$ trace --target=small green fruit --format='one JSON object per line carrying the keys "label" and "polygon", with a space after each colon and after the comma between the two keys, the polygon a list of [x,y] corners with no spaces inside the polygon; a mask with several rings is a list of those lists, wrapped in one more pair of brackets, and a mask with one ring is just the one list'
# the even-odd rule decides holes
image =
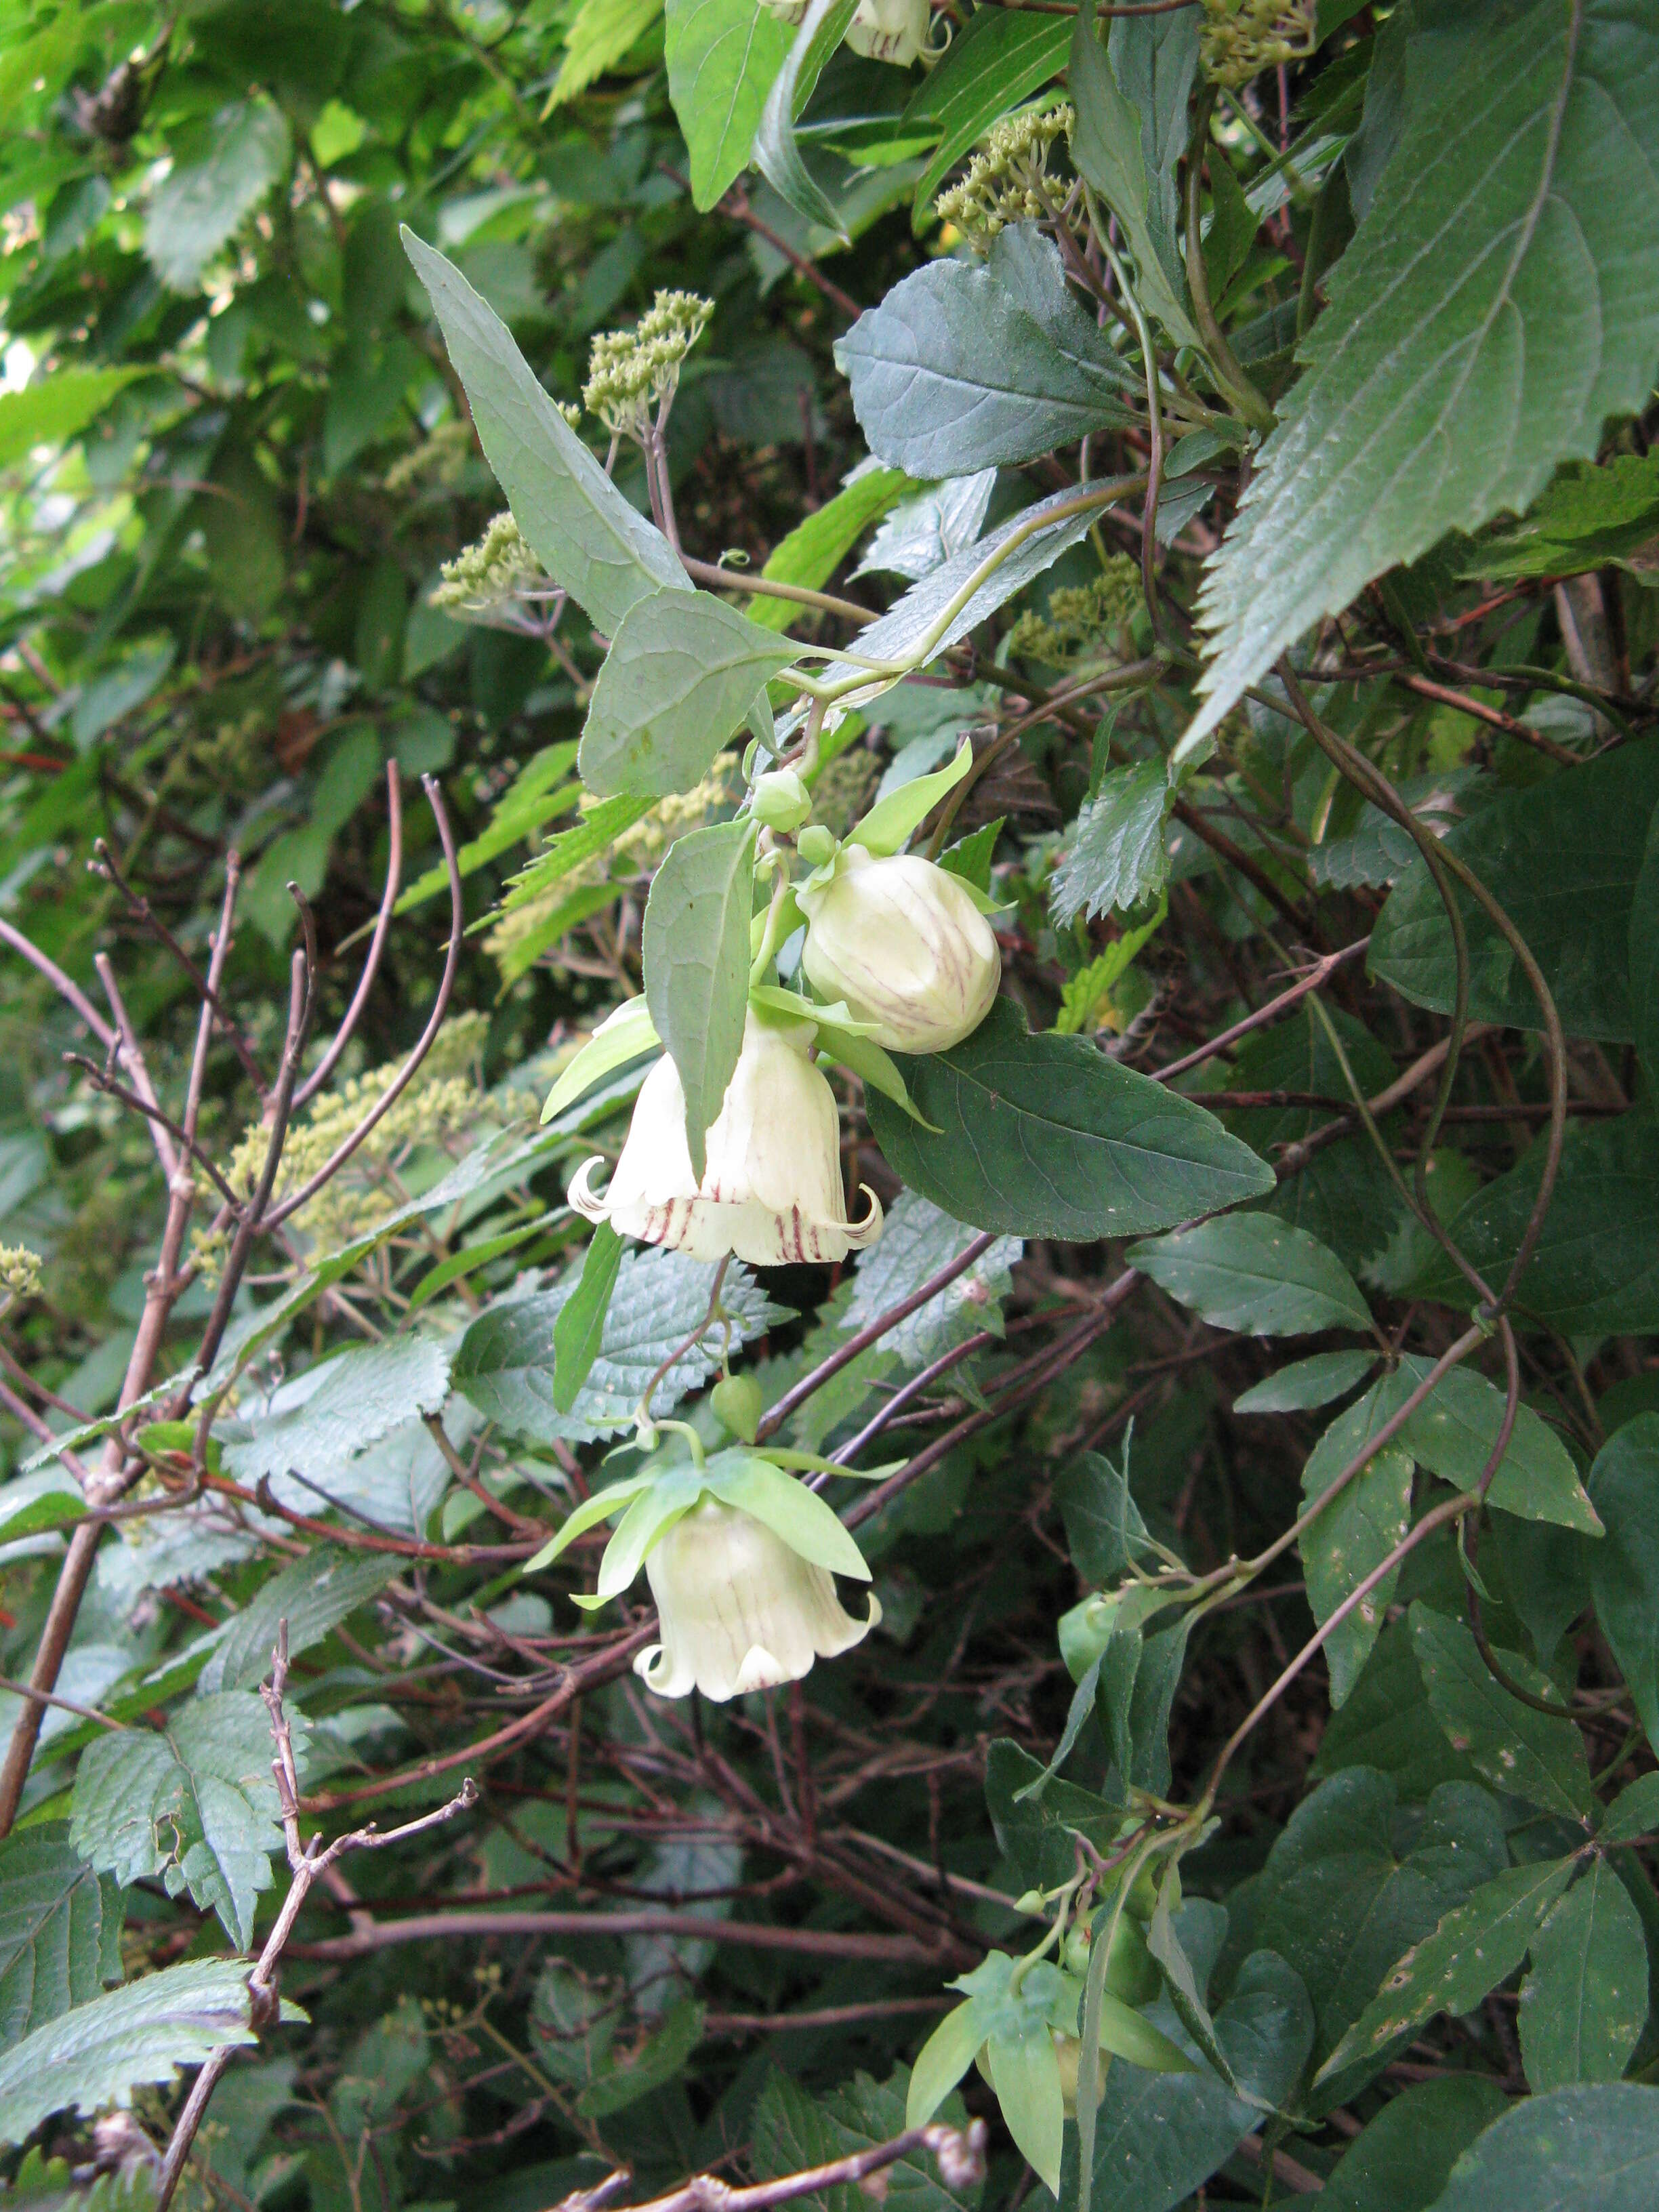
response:
{"label": "small green fruit", "polygon": [[727,1431],[743,1442],[752,1444],[756,1439],[759,1423],[765,1408],[762,1389],[752,1375],[727,1376],[716,1384],[711,1395],[712,1411]]}

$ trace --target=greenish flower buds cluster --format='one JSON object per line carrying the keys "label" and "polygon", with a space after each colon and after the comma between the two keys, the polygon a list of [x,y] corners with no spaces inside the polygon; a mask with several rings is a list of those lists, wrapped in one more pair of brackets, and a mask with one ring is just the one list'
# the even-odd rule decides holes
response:
{"label": "greenish flower buds cluster", "polygon": [[684,358],[704,330],[713,313],[713,302],[689,291],[658,290],[652,306],[631,331],[602,333],[593,340],[583,397],[587,409],[599,415],[613,434],[641,439],[649,427],[652,406],[672,399]]}
{"label": "greenish flower buds cluster", "polygon": [[1023,221],[1039,221],[1051,211],[1043,186],[1050,149],[1062,134],[1068,135],[1075,118],[1073,106],[1062,105],[1044,110],[1028,108],[996,124],[974,156],[963,179],[936,199],[935,209],[943,221],[955,225],[979,249],[984,251],[1003,228]]}
{"label": "greenish flower buds cluster", "polygon": [[538,559],[524,540],[513,514],[504,512],[491,521],[483,538],[442,566],[441,581],[429,596],[430,604],[455,614],[485,618],[531,590],[548,586],[549,579]]}
{"label": "greenish flower buds cluster", "polygon": [[1200,52],[1205,70],[1212,82],[1231,88],[1242,86],[1264,70],[1311,54],[1318,42],[1316,0],[1204,0]]}
{"label": "greenish flower buds cluster", "polygon": [[40,1292],[42,1262],[39,1255],[26,1247],[0,1245],[0,1287],[14,1299],[32,1297]]}
{"label": "greenish flower buds cluster", "polygon": [[1112,556],[1102,574],[1083,586],[1059,586],[1050,595],[1046,616],[1030,611],[1021,616],[1010,634],[1010,650],[1018,657],[1060,665],[1103,637],[1114,642],[1145,605],[1139,564],[1127,554]]}

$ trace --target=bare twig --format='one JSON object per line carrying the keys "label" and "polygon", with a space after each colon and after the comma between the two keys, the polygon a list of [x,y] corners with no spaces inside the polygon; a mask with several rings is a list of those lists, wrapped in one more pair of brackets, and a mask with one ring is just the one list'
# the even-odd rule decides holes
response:
{"label": "bare twig", "polygon": [[403,849],[403,832],[400,775],[395,759],[386,768],[389,847],[386,883],[360,979],[335,1036],[317,1067],[297,1088],[292,1105],[296,1112],[324,1087],[355,1031],[380,967],[401,883]]}

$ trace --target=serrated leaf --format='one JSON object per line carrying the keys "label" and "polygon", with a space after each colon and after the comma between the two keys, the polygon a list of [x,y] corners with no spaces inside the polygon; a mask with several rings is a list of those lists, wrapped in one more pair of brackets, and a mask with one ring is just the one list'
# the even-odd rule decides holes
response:
{"label": "serrated leaf", "polygon": [[1002,998],[972,1036],[946,1054],[900,1062],[920,1113],[942,1133],[932,1135],[878,1097],[867,1102],[872,1128],[890,1164],[904,1181],[959,1220],[1015,1236],[1057,1236],[1082,1242],[1164,1227],[1261,1194],[1272,1185],[1272,1170],[1192,1103],[1115,1064],[1081,1039],[1030,1033],[1023,1012]]}
{"label": "serrated leaf", "polygon": [[642,931],[645,993],[653,1026],[676,1063],[684,1098],[685,1133],[693,1175],[700,1183],[706,1168],[705,1135],[717,1117],[741,1052],[748,1012],[750,921],[754,902],[755,823],[742,817],[692,831],[675,841],[657,871],[647,898]]}
{"label": "serrated leaf", "polygon": [[346,1351],[277,1391],[269,1412],[255,1411],[238,1425],[252,1433],[230,1436],[222,1447],[226,1470],[250,1486],[293,1468],[325,1483],[331,1468],[416,1414],[438,1411],[447,1394],[449,1358],[445,1348],[430,1337],[410,1334]]}
{"label": "serrated leaf", "polygon": [[1066,283],[1059,251],[1032,223],[1003,228],[982,265],[945,258],[927,264],[897,284],[836,343],[836,364],[849,380],[854,410],[872,453],[915,479],[959,478],[994,466],[1017,464],[1128,419],[1122,396],[1133,380]]}
{"label": "serrated leaf", "polygon": [[[271,1886],[270,1855],[282,1847],[269,1717],[258,1696],[235,1691],[198,1698],[181,1708],[163,1733],[133,1728],[100,1737],[83,1752],[76,1778],[70,1835],[76,1850],[99,1871],[112,1873],[124,1887],[159,1875],[171,1896],[186,1889],[200,1910],[215,1910],[239,1949],[251,1943],[258,1893]],[[295,1730],[295,1752],[303,1751],[303,1730]]]}
{"label": "serrated leaf", "polygon": [[1607,417],[1644,403],[1659,348],[1659,201],[1627,192],[1629,177],[1650,167],[1659,131],[1659,46],[1623,0],[1536,0],[1477,40],[1409,102],[1401,136],[1355,239],[1328,281],[1329,304],[1304,348],[1307,363],[1205,584],[1200,610],[1218,654],[1200,682],[1207,700],[1182,742],[1194,746],[1289,644],[1322,617],[1340,611],[1372,577],[1425,551],[1449,529],[1474,530],[1501,509],[1523,512],[1562,459],[1593,459]]}
{"label": "serrated leaf", "polygon": [[1325,1244],[1308,1233],[1262,1213],[1230,1215],[1130,1249],[1126,1258],[1180,1303],[1197,1311],[1210,1325],[1256,1335],[1291,1335],[1335,1328],[1369,1329],[1370,1311],[1347,1270]]}
{"label": "serrated leaf", "polygon": [[376,1595],[400,1569],[397,1555],[348,1552],[321,1544],[273,1576],[229,1622],[198,1679],[202,1694],[248,1689],[268,1677],[279,1625],[287,1620],[290,1656],[295,1656],[322,1641],[329,1632]]}
{"label": "serrated leaf", "polygon": [[794,659],[795,647],[745,617],[710,592],[655,592],[635,604],[622,618],[592,692],[578,757],[580,772],[589,788],[599,793],[648,793],[658,795],[692,789],[706,775],[716,755],[741,726],[757,694]]}
{"label": "serrated leaf", "polygon": [[947,173],[999,118],[1050,81],[1064,65],[1071,33],[1066,21],[1017,10],[975,11],[953,40],[945,57],[909,102],[899,127],[907,139],[936,130],[939,140],[915,186],[915,207],[920,214]]}
{"label": "serrated leaf", "polygon": [[[1583,1739],[1572,1721],[1538,1711],[1511,1695],[1491,1674],[1468,1628],[1419,1601],[1411,1607],[1412,1638],[1431,1703],[1453,1747],[1467,1751],[1479,1770],[1502,1790],[1571,1820],[1582,1820],[1595,1804]],[[1504,1651],[1498,1655],[1506,1671],[1529,1690],[1559,1702],[1556,1686],[1520,1655]]]}
{"label": "serrated leaf", "polygon": [[1442,2010],[1458,2014],[1469,2011],[1521,1963],[1547,1911],[1572,1875],[1575,1862],[1570,1858],[1512,1868],[1498,1875],[1441,1921],[1434,1932],[1404,1954],[1385,1979],[1382,1990],[1354,2023],[1316,2076],[1316,2083],[1372,2061]]}
{"label": "serrated leaf", "polygon": [[558,75],[547,100],[545,112],[579,94],[621,61],[663,13],[663,0],[582,0],[565,34],[565,53]]}
{"label": "serrated leaf", "polygon": [[220,2045],[256,2043],[246,1963],[235,1960],[192,1960],[162,1970],[77,2007],[31,2034],[0,2058],[0,2142],[21,2143],[53,2112],[71,2109],[89,2116],[112,2105],[128,2106],[135,2086],[170,2081],[180,2066],[202,2063]]}
{"label": "serrated leaf", "polygon": [[1164,829],[1172,798],[1161,757],[1109,769],[1095,796],[1084,805],[1050,883],[1049,908],[1056,926],[1067,927],[1080,916],[1091,920],[1108,911],[1133,907],[1160,893],[1167,881],[1170,864]]}
{"label": "serrated leaf", "polygon": [[544,392],[502,321],[448,261],[405,228],[401,234],[405,251],[432,300],[452,362],[466,391],[478,436],[526,540],[555,581],[567,590],[602,631],[613,635],[630,606],[664,588],[690,592],[690,581],[663,534],[628,504]]}
{"label": "serrated leaf", "polygon": [[1659,534],[1659,468],[1652,453],[1615,453],[1597,467],[1569,465],[1556,473],[1541,498],[1522,520],[1486,531],[1459,562],[1459,574],[1493,580],[1528,576],[1565,577],[1627,560]]}
{"label": "serrated leaf", "polygon": [[289,127],[280,109],[263,100],[240,100],[225,106],[213,120],[209,143],[201,159],[173,167],[151,198],[145,229],[145,253],[158,276],[174,292],[193,291],[203,268],[288,168],[290,149]]}
{"label": "serrated leaf", "polygon": [[[1411,1524],[1413,1458],[1397,1442],[1386,1443],[1304,1532],[1298,1542],[1305,1571],[1309,1603],[1322,1626],[1402,1540]],[[1323,1433],[1302,1470],[1301,1494],[1304,1510],[1310,1507],[1368,1442],[1386,1418],[1375,1384],[1356,1403],[1338,1415]],[[1325,1648],[1333,1708],[1344,1703],[1376,1641],[1398,1578],[1397,1566],[1382,1577],[1328,1638]]]}
{"label": "serrated leaf", "polygon": [[[843,1331],[855,1332],[913,1294],[963,1251],[970,1237],[962,1224],[915,1191],[902,1191],[887,1212],[882,1237],[858,1256],[852,1297],[839,1323]],[[1018,1240],[1000,1240],[951,1283],[889,1332],[882,1341],[910,1369],[924,1367],[951,1346],[986,1328],[1001,1334],[1000,1301],[1010,1287],[1010,1272],[1023,1249]]]}
{"label": "serrated leaf", "polygon": [[1586,2084],[1518,2100],[1463,2153],[1431,2211],[1435,2212],[1647,2212],[1659,2191],[1659,2089],[1632,2084]]}
{"label": "serrated leaf", "polygon": [[1532,1943],[1530,1970],[1522,1985],[1517,2026],[1527,2080],[1536,2094],[1574,2082],[1619,2081],[1634,2051],[1648,2014],[1649,1963],[1642,1922],[1619,1877],[1607,1860],[1597,1857],[1551,1911]]}
{"label": "serrated leaf", "polygon": [[95,1999],[106,1984],[122,1979],[119,1939],[124,1908],[118,1887],[88,1868],[70,1844],[68,1826],[54,1822],[19,1831],[0,1844],[0,2050],[5,2050],[72,2008]]}
{"label": "serrated leaf", "polygon": [[1233,1412],[1261,1414],[1308,1410],[1325,1405],[1358,1384],[1375,1364],[1376,1355],[1365,1351],[1316,1353],[1280,1369],[1234,1399]]}
{"label": "serrated leaf", "polygon": [[699,210],[713,209],[746,165],[766,97],[792,44],[792,28],[778,13],[751,0],[668,0],[665,52],[670,95],[689,153],[693,203]]}

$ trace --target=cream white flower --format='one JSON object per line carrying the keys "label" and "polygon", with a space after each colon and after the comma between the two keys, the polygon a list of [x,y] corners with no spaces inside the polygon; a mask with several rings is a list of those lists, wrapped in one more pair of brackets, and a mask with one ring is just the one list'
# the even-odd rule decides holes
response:
{"label": "cream white flower", "polygon": [[732,1254],[755,1265],[836,1261],[874,1241],[882,1228],[882,1208],[866,1185],[867,1212],[861,1223],[848,1222],[841,1167],[838,1118],[834,1094],[810,1056],[815,1030],[809,1024],[774,1024],[750,1012],[737,1068],[706,1140],[706,1170],[700,1184],[693,1174],[685,1136],[684,1094],[678,1071],[667,1055],[651,1071],[640,1091],[620,1161],[602,1198],[591,1188],[600,1159],[586,1161],[570,1183],[570,1204],[591,1220],[609,1219],[617,1232],[681,1250],[704,1262]]}
{"label": "cream white flower", "polygon": [[874,856],[855,844],[842,848],[831,881],[800,890],[797,897],[809,921],[801,964],[814,987],[827,1001],[842,1000],[880,1046],[915,1054],[943,1051],[970,1034],[988,1013],[998,990],[1001,965],[995,937],[962,881],[918,855]]}
{"label": "cream white flower", "polygon": [[645,1565],[659,1611],[661,1642],[638,1655],[634,1669],[654,1692],[667,1697],[684,1697],[695,1686],[715,1702],[799,1679],[810,1671],[817,1657],[833,1657],[857,1644],[882,1618],[878,1601],[871,1594],[867,1618],[860,1622],[842,1607],[830,1572],[799,1556],[773,1530],[746,1513],[708,1495],[652,1548]]}
{"label": "cream white flower", "polygon": [[845,39],[847,46],[858,54],[896,65],[907,66],[916,60],[927,41],[930,22],[929,0],[861,0]]}

